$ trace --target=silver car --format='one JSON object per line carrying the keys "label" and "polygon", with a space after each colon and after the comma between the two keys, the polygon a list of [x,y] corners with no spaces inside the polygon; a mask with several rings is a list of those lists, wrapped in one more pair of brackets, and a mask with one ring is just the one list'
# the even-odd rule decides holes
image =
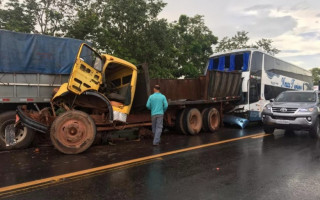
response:
{"label": "silver car", "polygon": [[264,125],[264,129],[265,133],[273,133],[275,129],[296,130],[308,130],[311,136],[314,136],[320,138],[319,113],[320,115],[319,106],[319,102],[318,91],[286,91],[279,94],[277,98],[270,100],[270,103],[265,106],[262,113],[262,120]]}

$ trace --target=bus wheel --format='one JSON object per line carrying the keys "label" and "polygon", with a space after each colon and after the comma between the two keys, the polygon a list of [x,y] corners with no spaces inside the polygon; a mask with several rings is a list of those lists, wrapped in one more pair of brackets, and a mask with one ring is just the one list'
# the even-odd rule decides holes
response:
{"label": "bus wheel", "polygon": [[184,128],[183,123],[183,116],[186,110],[187,109],[182,109],[184,110],[180,110],[177,115],[176,122],[176,130],[182,133],[183,134],[187,134],[187,133]]}
{"label": "bus wheel", "polygon": [[202,116],[203,118],[203,130],[210,132],[213,132],[218,130],[220,125],[220,116],[219,111],[215,108],[208,108],[210,109],[205,109]]}
{"label": "bus wheel", "polygon": [[184,130],[186,130],[189,134],[194,135],[198,134],[201,130],[202,126],[202,117],[200,112],[197,108],[193,108],[191,109],[187,109],[184,113],[183,119],[184,125]]}
{"label": "bus wheel", "polygon": [[96,132],[96,127],[94,122],[91,117],[87,114],[83,112],[79,111],[67,111],[56,118],[51,127],[50,133],[50,137],[53,144],[56,149],[63,153],[68,154],[77,154],[83,152],[89,148],[92,144],[95,138]]}
{"label": "bus wheel", "polygon": [[5,130],[7,126],[12,126],[15,124],[16,116],[16,111],[7,111],[9,112],[2,113],[0,116],[0,148],[8,150],[11,149],[23,149],[29,147],[30,145],[33,141],[35,134],[35,132],[31,129],[21,125],[18,125],[15,132],[15,139],[16,143],[11,146],[6,146],[5,137]]}

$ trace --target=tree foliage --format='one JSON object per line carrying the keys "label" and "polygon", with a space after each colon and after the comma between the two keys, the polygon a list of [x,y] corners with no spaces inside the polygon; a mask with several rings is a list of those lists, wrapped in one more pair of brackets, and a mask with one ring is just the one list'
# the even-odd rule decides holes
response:
{"label": "tree foliage", "polygon": [[313,85],[319,85],[320,77],[320,68],[313,68],[309,71],[311,71],[313,80]]}
{"label": "tree foliage", "polygon": [[210,54],[212,54],[212,45],[216,43],[217,39],[205,25],[202,16],[197,15],[193,17],[182,15],[177,22],[169,23],[164,19],[158,19],[157,17],[166,4],[159,0],[138,0],[134,1],[124,0],[105,0],[103,4],[99,3],[93,3],[85,9],[78,12],[77,16],[71,23],[66,36],[92,41],[98,49],[130,61],[137,64],[145,62],[149,63],[151,77],[164,77],[171,78],[184,76],[187,77],[194,77],[202,73],[204,67]]}
{"label": "tree foliage", "polygon": [[4,9],[0,9],[0,29],[5,29],[14,31],[19,32],[24,32],[28,33],[33,31],[35,24],[33,19],[32,16],[29,16],[29,13],[24,3],[20,3],[19,0],[12,0],[5,4]]}
{"label": "tree foliage", "polygon": [[[158,16],[166,5],[162,0],[42,0],[8,0],[3,9],[0,9],[0,28],[21,32],[32,33],[37,33],[56,36],[69,37],[88,41],[96,48],[103,52],[111,54],[129,61],[135,64],[139,64],[145,62],[149,63],[149,69],[151,77],[173,78],[184,77],[195,77],[202,73],[207,61],[208,57],[213,53],[212,46],[217,43],[217,39],[205,24],[202,15],[189,16],[181,15],[178,20],[170,23],[165,19],[159,19]],[[271,46],[272,41],[264,38],[253,45],[248,45],[249,38],[247,32],[242,31],[237,33],[233,38],[224,37],[217,46],[216,51],[224,51],[233,49],[254,47],[263,49],[270,53],[274,54],[279,51]]]}
{"label": "tree foliage", "polygon": [[254,44],[248,44],[250,39],[248,35],[248,32],[244,31],[239,31],[234,36],[230,38],[228,37],[224,37],[218,44],[215,50],[215,52],[224,52],[236,49],[250,48],[254,48],[263,50],[272,55],[278,54],[281,51],[271,45],[273,41],[270,39],[265,39],[263,38],[258,41]]}

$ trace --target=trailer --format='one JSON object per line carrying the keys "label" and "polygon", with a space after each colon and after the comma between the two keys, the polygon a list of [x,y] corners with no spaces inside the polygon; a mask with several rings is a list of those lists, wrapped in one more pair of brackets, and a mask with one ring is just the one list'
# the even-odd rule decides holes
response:
{"label": "trailer", "polygon": [[[206,75],[193,79],[162,79],[150,80],[147,65],[136,66],[126,61],[107,54],[101,55],[86,44],[82,44],[77,55],[76,60],[68,81],[58,88],[50,102],[50,106],[41,109],[30,109],[26,106],[17,106],[17,117],[15,126],[22,126],[46,134],[50,134],[50,138],[55,148],[66,154],[77,154],[83,152],[89,148],[95,139],[97,132],[105,133],[109,131],[137,127],[146,127],[151,126],[151,120],[150,113],[145,107],[147,99],[154,84],[159,84],[162,89],[162,93],[167,96],[169,106],[165,116],[165,126],[176,128],[184,134],[196,135],[202,131],[213,132],[219,128],[223,112],[233,108],[233,102],[240,99],[241,72],[209,71]],[[16,127],[9,127],[5,130],[8,136],[16,132]]]}
{"label": "trailer", "polygon": [[16,149],[25,148],[29,146],[33,140],[35,133],[33,130],[26,127],[18,126],[14,136],[12,138],[12,142],[9,146],[6,140],[5,131],[7,127],[14,126],[16,118],[16,109],[18,105],[24,105],[29,108],[40,109],[49,105],[54,89],[59,87],[64,83],[68,81],[78,50],[83,41],[67,38],[58,38],[44,35],[17,33],[0,29],[0,149]]}

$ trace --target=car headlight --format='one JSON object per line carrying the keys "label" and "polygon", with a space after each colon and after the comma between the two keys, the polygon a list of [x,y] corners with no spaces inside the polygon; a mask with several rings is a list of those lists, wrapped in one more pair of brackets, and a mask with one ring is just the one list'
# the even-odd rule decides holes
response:
{"label": "car headlight", "polygon": [[271,105],[267,104],[264,108],[264,110],[266,110],[271,111],[272,107]]}
{"label": "car headlight", "polygon": [[315,108],[313,107],[309,108],[303,108],[299,109],[299,112],[310,112],[314,111]]}

